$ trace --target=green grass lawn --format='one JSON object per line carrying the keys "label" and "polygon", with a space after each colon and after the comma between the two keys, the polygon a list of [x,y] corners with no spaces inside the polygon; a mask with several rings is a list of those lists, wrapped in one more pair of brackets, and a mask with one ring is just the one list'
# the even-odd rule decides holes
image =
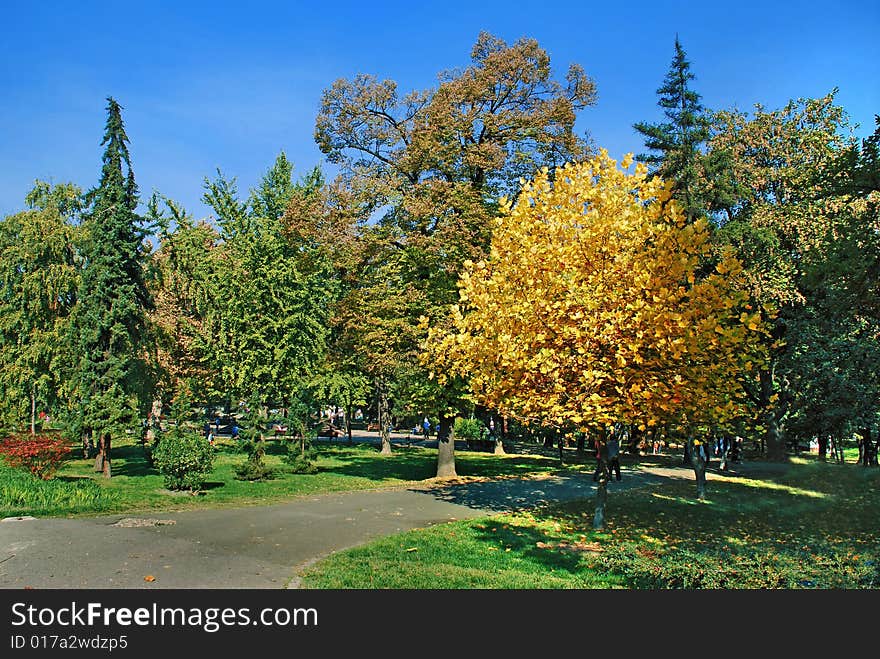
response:
{"label": "green grass lawn", "polygon": [[[112,478],[108,480],[93,471],[93,460],[74,459],[67,463],[54,479],[42,482],[22,470],[9,468],[0,459],[0,517],[31,515],[39,517],[80,515],[259,504],[328,492],[401,486],[431,478],[436,474],[437,450],[418,447],[395,447],[392,456],[380,456],[376,448],[365,444],[317,443],[317,474],[291,474],[283,459],[287,449],[286,443],[273,440],[267,442],[265,462],[275,469],[275,477],[268,481],[251,482],[235,480],[235,468],[245,462],[246,457],[231,440],[220,439],[217,445],[213,472],[198,495],[165,490],[162,476],[148,464],[141,446],[130,443],[114,445],[112,456]],[[533,455],[495,456],[487,453],[459,452],[456,456],[457,472],[462,476],[487,477],[552,473],[558,470],[558,462],[551,458]]]}
{"label": "green grass lawn", "polygon": [[607,510],[609,523],[601,533],[592,531],[593,501],[569,502],[535,511],[445,524],[393,536],[328,557],[302,573],[302,588],[505,588],[756,589],[773,588],[872,589],[880,586],[880,470],[799,459],[783,474],[760,478],[729,477],[708,482],[709,500],[696,501],[694,482],[673,482],[653,487],[610,494]]}

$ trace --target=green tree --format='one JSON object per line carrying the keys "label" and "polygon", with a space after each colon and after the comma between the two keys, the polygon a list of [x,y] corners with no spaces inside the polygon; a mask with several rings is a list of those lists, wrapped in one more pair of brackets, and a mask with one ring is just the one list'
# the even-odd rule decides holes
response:
{"label": "green tree", "polygon": [[806,258],[803,281],[805,292],[805,340],[800,342],[798,359],[804,362],[793,374],[793,412],[790,427],[801,438],[814,436],[845,438],[857,433],[860,438],[860,459],[865,466],[875,464],[878,415],[880,411],[880,340],[880,217],[880,116],[876,116],[876,131],[860,143],[854,143],[843,149],[835,163],[822,171],[830,191],[835,222],[821,261]]}
{"label": "green tree", "polygon": [[52,185],[38,180],[26,199],[29,210],[4,218],[0,224],[0,358],[0,385],[5,403],[2,416],[6,423],[19,427],[29,424],[31,434],[36,432],[37,407],[63,414],[58,393],[65,387],[66,361],[69,357],[69,348],[65,340],[67,325],[75,302],[79,276],[75,244],[77,229],[72,221],[81,208],[82,192],[71,184]]}
{"label": "green tree", "polygon": [[159,404],[176,400],[181,393],[189,400],[215,400],[226,393],[217,389],[222,381],[213,354],[212,336],[207,318],[213,301],[210,296],[215,274],[211,255],[219,239],[216,229],[204,221],[197,222],[173,200],[154,195],[148,205],[148,217],[158,228],[159,243],[150,263],[148,283],[155,303],[149,318],[156,343],[157,399]]}
{"label": "green tree", "polygon": [[683,47],[676,35],[673,60],[661,86],[657,91],[659,104],[667,121],[653,124],[642,121],[634,125],[635,130],[645,137],[645,146],[651,153],[638,155],[637,159],[648,164],[652,172],[673,183],[674,196],[683,207],[691,222],[705,211],[697,183],[704,166],[701,147],[709,137],[709,130],[704,108],[700,102],[701,96],[690,87],[690,82],[695,78]]}
{"label": "green tree", "polygon": [[[768,458],[784,459],[787,435],[793,440],[798,427],[843,431],[841,408],[856,405],[870,379],[851,368],[840,370],[846,363],[868,365],[874,362],[864,352],[872,331],[859,316],[853,298],[845,293],[849,276],[837,276],[833,273],[863,272],[861,248],[871,242],[870,223],[864,224],[867,199],[840,192],[852,182],[854,169],[840,166],[841,158],[853,148],[846,114],[834,101],[834,92],[819,99],[795,99],[779,110],[767,111],[758,105],[753,116],[738,112],[718,112],[710,149],[727,158],[732,189],[738,191],[725,212],[716,237],[721,245],[734,247],[745,267],[746,288],[761,309],[774,308],[779,312],[766,320],[773,328],[766,341],[770,359],[760,371],[758,384],[748,392],[761,414]],[[849,414],[852,420],[863,414]]]}
{"label": "green tree", "polygon": [[99,450],[95,468],[109,478],[111,474],[111,441],[113,435],[136,428],[140,408],[150,394],[151,384],[147,378],[145,351],[148,341],[146,313],[153,303],[145,283],[144,264],[149,248],[137,213],[138,195],[119,103],[108,97],[106,130],[101,145],[105,147],[100,183],[86,195],[90,202],[83,224],[86,234],[82,247],[83,267],[72,325],[76,357],[77,383],[73,393],[76,399],[76,428],[98,438]]}
{"label": "green tree", "polygon": [[[465,260],[480,258],[489,246],[491,220],[497,212],[496,196],[515,190],[520,178],[544,166],[553,168],[588,151],[585,141],[573,132],[577,111],[595,102],[595,86],[578,65],[570,66],[563,83],[553,79],[549,57],[534,39],[522,39],[510,45],[483,31],[471,51],[471,64],[465,69],[440,73],[438,86],[400,96],[395,82],[364,75],[336,82],[324,92],[316,126],[316,141],[330,161],[342,166],[342,183],[351,190],[360,213],[358,240],[351,243],[353,272],[340,325],[346,328],[349,345],[360,348],[375,379],[381,416],[387,408],[390,388],[440,417],[441,424],[438,476],[455,475],[452,423],[467,387],[432,384],[416,359],[426,332],[418,323],[422,315],[434,323],[448,323],[448,307],[457,300],[457,276]],[[383,420],[383,453],[391,451]]]}
{"label": "green tree", "polygon": [[329,309],[334,299],[334,276],[323,260],[314,258],[311,249],[288,234],[283,221],[285,210],[295,194],[312,194],[311,186],[321,185],[321,179],[313,172],[299,183],[291,181],[292,166],[282,152],[245,203],[238,199],[235,181],[226,180],[220,173],[214,181],[206,181],[204,200],[218,213],[219,239],[217,247],[210,250],[213,267],[209,307],[206,311],[218,371],[227,395],[246,399],[254,410],[261,410],[266,403],[281,404],[290,401],[292,394],[305,387],[324,356],[329,328]]}

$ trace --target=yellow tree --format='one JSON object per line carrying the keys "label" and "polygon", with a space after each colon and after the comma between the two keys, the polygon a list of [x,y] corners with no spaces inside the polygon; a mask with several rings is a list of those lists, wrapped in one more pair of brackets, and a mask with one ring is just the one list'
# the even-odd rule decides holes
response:
{"label": "yellow tree", "polygon": [[[597,157],[558,169],[552,181],[546,169],[524,186],[515,204],[503,198],[501,215],[494,226],[489,258],[478,262],[467,262],[459,282],[460,304],[453,309],[453,331],[431,331],[423,359],[450,370],[433,373],[440,380],[454,373],[467,379],[476,400],[527,423],[604,427],[618,420],[645,428],[672,421],[687,429],[699,497],[704,497],[705,470],[699,429],[739,416],[744,404],[741,383],[764,358],[759,337],[764,334],[760,313],[748,305],[747,296],[735,285],[742,268],[730,252],[713,259],[708,223],[701,219],[689,225],[680,206],[671,197],[671,186],[657,178],[649,179],[642,163],[631,174],[632,156],[627,156],[620,167],[603,149]],[[606,476],[603,468],[597,500],[596,527],[603,526]]]}

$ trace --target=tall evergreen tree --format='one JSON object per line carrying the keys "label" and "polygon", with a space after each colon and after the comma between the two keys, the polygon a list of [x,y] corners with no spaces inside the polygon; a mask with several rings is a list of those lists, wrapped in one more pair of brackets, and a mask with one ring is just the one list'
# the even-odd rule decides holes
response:
{"label": "tall evergreen tree", "polygon": [[658,104],[662,109],[667,121],[654,124],[641,122],[634,125],[634,129],[644,136],[646,148],[653,153],[639,155],[638,160],[648,164],[654,173],[674,182],[674,196],[683,206],[690,221],[695,219],[704,209],[696,189],[702,165],[701,145],[710,137],[704,108],[700,102],[701,96],[690,88],[690,83],[695,77],[680,41],[676,35],[674,57],[662,85],[657,91],[659,97]]}
{"label": "tall evergreen tree", "polygon": [[84,219],[86,235],[82,249],[84,264],[73,325],[78,367],[78,386],[76,391],[77,425],[80,431],[97,439],[99,450],[95,467],[107,477],[111,475],[110,459],[111,437],[136,424],[139,405],[147,393],[144,353],[147,338],[146,311],[152,304],[144,279],[145,234],[141,227],[141,219],[136,213],[138,195],[119,104],[112,98],[108,98],[106,130],[101,145],[105,147],[101,179],[98,187],[89,192],[90,207]]}

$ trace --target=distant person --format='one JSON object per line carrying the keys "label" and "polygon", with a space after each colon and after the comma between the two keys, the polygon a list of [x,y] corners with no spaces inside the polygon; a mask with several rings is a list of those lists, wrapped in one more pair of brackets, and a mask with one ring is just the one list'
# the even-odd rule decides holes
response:
{"label": "distant person", "polygon": [[607,441],[608,458],[609,468],[609,478],[616,473],[616,480],[621,482],[621,474],[619,458],[620,450],[620,445],[617,433],[612,428],[610,437]]}
{"label": "distant person", "polygon": [[237,424],[235,423],[234,422],[231,431],[231,436],[233,440],[237,440],[239,437],[239,428]]}
{"label": "distant person", "polygon": [[425,440],[429,439],[430,435],[430,431],[431,425],[429,419],[425,417],[422,424],[424,436]]}

